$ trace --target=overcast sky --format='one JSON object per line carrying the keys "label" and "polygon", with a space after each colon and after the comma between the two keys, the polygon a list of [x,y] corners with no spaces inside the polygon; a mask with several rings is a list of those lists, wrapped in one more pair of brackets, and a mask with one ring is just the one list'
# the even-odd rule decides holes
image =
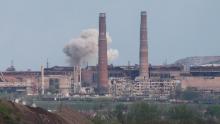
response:
{"label": "overcast sky", "polygon": [[83,29],[98,27],[98,13],[103,12],[107,12],[107,30],[110,34],[112,38],[112,42],[111,47],[119,50],[120,57],[112,63],[118,65],[127,64],[128,60],[133,64],[138,63],[140,11],[145,9],[148,14],[148,30],[149,52],[149,60],[151,64],[163,64],[167,59],[167,63],[171,63],[178,59],[189,56],[220,55],[220,0],[0,0],[0,70],[4,70],[10,65],[10,61],[13,60],[17,70],[25,70],[29,68],[33,70],[39,70],[41,64],[45,64],[48,57],[51,66],[58,65],[69,65],[66,61],[66,57],[62,50],[64,46],[71,39],[78,36]]}

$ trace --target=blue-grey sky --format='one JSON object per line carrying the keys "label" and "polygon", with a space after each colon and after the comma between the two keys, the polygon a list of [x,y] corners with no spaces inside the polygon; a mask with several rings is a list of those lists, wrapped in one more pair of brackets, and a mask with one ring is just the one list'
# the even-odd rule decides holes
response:
{"label": "blue-grey sky", "polygon": [[39,70],[41,64],[45,64],[48,57],[51,66],[56,65],[69,65],[66,61],[66,57],[62,50],[65,44],[71,39],[78,36],[82,29],[98,27],[98,12],[107,12],[107,30],[110,34],[112,38],[112,42],[111,47],[119,50],[120,57],[112,63],[119,65],[126,64],[129,59],[132,64],[138,63],[139,33],[140,11],[145,9],[148,13],[148,28],[149,50],[149,61],[153,64],[162,64],[166,59],[169,64],[180,58],[189,56],[216,55],[220,55],[220,0],[0,0],[0,70],[4,70],[10,65],[10,61],[13,60],[15,65],[18,70],[25,70],[29,68],[33,70]]}

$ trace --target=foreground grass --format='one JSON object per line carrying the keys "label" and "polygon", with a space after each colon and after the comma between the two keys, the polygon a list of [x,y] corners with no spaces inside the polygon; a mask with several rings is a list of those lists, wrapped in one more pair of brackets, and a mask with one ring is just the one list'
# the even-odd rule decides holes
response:
{"label": "foreground grass", "polygon": [[186,104],[179,105],[171,104],[173,105],[165,106],[153,104],[149,104],[144,102],[138,102],[140,103],[135,103],[130,106],[124,105],[125,104],[120,104],[115,107],[114,111],[106,112],[100,112],[94,117],[90,119],[96,124],[220,124],[220,105],[201,106],[199,105],[184,105]]}
{"label": "foreground grass", "polygon": [[20,122],[20,117],[19,113],[14,112],[12,108],[5,102],[1,100],[0,101],[0,123],[13,124],[19,124]]}

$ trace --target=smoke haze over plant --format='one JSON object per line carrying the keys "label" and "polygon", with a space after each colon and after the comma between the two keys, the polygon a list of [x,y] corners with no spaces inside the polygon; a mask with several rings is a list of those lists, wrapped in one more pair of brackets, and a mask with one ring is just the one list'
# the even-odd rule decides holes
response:
{"label": "smoke haze over plant", "polygon": [[[68,58],[68,62],[71,66],[78,65],[83,65],[87,63],[87,61],[90,65],[94,65],[97,63],[98,53],[98,30],[96,29],[90,28],[92,29],[87,29],[82,31],[79,36],[79,37],[74,38],[68,43],[67,43],[63,49],[63,51],[66,55]],[[111,62],[116,59],[119,55],[119,53],[117,49],[109,48],[107,54],[108,52],[108,61]],[[113,41],[112,40],[110,36],[108,32],[106,35],[108,44],[109,44]]]}

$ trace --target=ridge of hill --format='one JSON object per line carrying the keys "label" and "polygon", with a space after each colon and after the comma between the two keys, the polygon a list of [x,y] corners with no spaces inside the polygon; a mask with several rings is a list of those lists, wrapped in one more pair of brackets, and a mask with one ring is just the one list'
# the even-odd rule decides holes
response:
{"label": "ridge of hill", "polygon": [[61,109],[61,110],[54,113],[49,112],[41,108],[35,108],[28,106],[26,106],[8,101],[0,100],[0,124],[92,124],[92,122],[78,112],[71,109],[65,108]]}

